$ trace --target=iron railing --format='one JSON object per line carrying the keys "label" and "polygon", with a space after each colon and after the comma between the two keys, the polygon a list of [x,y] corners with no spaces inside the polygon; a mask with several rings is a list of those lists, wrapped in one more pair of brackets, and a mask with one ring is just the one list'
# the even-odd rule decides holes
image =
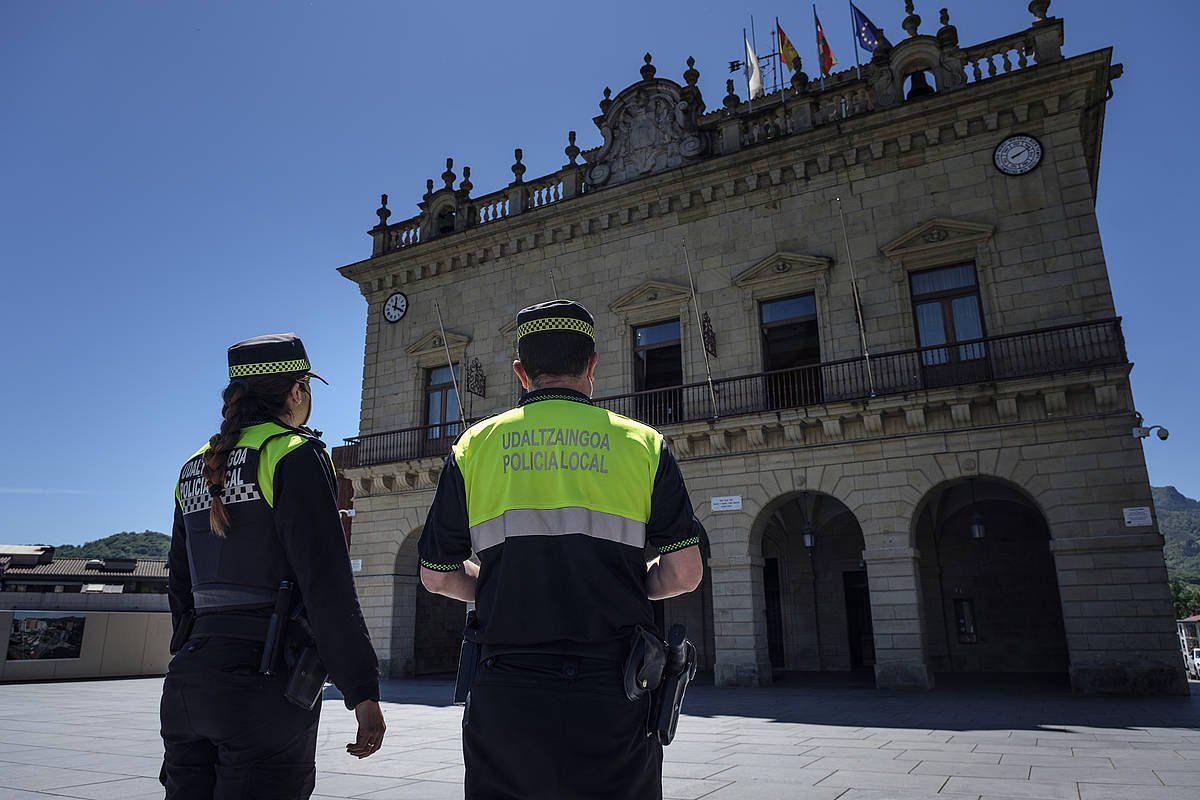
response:
{"label": "iron railing", "polygon": [[[874,355],[868,360],[862,357],[714,380],[711,394],[706,381],[676,387],[597,398],[594,404],[653,425],[661,426],[758,413],[932,389],[1054,374],[1075,369],[1126,364],[1127,358],[1120,318],[1110,319]],[[411,428],[351,438],[335,451],[340,466],[359,466],[446,455],[455,436],[469,421]]]}

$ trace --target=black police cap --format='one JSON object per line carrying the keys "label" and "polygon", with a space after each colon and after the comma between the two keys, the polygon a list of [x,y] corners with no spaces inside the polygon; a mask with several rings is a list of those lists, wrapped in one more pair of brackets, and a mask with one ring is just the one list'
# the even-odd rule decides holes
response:
{"label": "black police cap", "polygon": [[565,332],[581,334],[595,342],[594,320],[589,311],[580,303],[570,300],[558,299],[530,306],[517,313],[517,334],[518,342],[528,336],[549,332]]}
{"label": "black police cap", "polygon": [[301,339],[293,333],[260,335],[234,344],[228,350],[229,379],[298,372],[314,377],[326,384],[325,379],[313,372]]}

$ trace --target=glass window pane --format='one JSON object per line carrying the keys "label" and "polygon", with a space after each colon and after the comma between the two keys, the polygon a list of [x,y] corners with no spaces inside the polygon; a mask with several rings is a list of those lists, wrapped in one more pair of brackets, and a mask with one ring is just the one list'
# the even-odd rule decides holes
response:
{"label": "glass window pane", "polygon": [[816,320],[812,319],[806,321],[776,325],[764,330],[763,338],[764,346],[764,367],[766,371],[791,368],[819,363],[820,359],[819,337]]}
{"label": "glass window pane", "polygon": [[452,422],[461,419],[459,411],[456,393],[452,390],[446,392],[445,415],[445,422]]}
{"label": "glass window pane", "polygon": [[983,334],[978,301],[975,294],[963,297],[955,298],[951,304],[956,341],[966,341],[983,338]]}
{"label": "glass window pane", "polygon": [[808,294],[761,303],[761,320],[763,324],[794,319],[811,317],[816,315],[815,298],[813,294]]}
{"label": "glass window pane", "polygon": [[[427,385],[432,386],[452,383],[450,367],[438,367],[429,370],[428,383]],[[455,363],[454,368],[455,377],[458,377],[460,373],[459,365]]]}
{"label": "glass window pane", "polygon": [[[919,345],[924,348],[945,344],[946,336],[943,320],[941,303],[936,302],[918,304],[916,308],[916,314]],[[923,362],[927,365],[945,363],[948,359],[948,352],[944,349],[927,350],[922,355]]]}
{"label": "glass window pane", "polygon": [[942,268],[911,274],[912,295],[917,296],[959,288],[972,287],[976,284],[973,264]]}
{"label": "glass window pane", "polygon": [[680,341],[680,321],[676,319],[665,322],[649,325],[635,327],[635,347],[642,347],[669,342]]}
{"label": "glass window pane", "polygon": [[440,391],[429,392],[427,402],[428,406],[427,425],[439,425],[442,421],[442,397],[443,393]]}

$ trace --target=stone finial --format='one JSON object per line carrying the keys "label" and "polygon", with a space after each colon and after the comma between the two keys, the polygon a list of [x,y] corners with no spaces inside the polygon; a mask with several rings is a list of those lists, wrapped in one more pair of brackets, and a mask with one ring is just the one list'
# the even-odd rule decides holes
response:
{"label": "stone finial", "polygon": [[1048,9],[1052,0],[1032,0],[1028,5],[1028,9],[1034,17],[1036,21],[1040,22],[1048,19]]}
{"label": "stone finial", "polygon": [[918,29],[922,21],[920,16],[915,13],[914,4],[913,0],[906,0],[905,5],[906,16],[902,23],[903,28],[911,38],[918,35]]}
{"label": "stone finial", "polygon": [[686,84],[689,86],[695,87],[697,84],[700,72],[695,69],[695,59],[689,56],[686,62],[688,67],[688,68],[683,74]]}
{"label": "stone finial", "polygon": [[792,61],[791,68],[793,73],[791,79],[791,86],[794,92],[801,93],[807,91],[809,83],[809,76],[803,71],[801,58],[798,54]]}
{"label": "stone finial", "polygon": [[452,188],[453,183],[457,176],[453,171],[453,159],[449,157],[446,160],[446,170],[442,173],[441,177],[447,189]]}
{"label": "stone finial", "polygon": [[877,45],[871,59],[871,64],[887,65],[890,60],[890,54],[893,46],[884,34],[884,28],[876,26],[879,33]]}
{"label": "stone finial", "polygon": [[648,51],[644,56],[644,64],[640,70],[643,80],[651,80],[656,75],[656,69],[651,62],[652,58],[651,54]]}
{"label": "stone finial", "polygon": [[572,130],[568,132],[569,145],[563,150],[569,159],[571,165],[576,165],[578,157],[580,153],[580,149],[576,144],[576,131]]}
{"label": "stone finial", "polygon": [[383,227],[387,225],[387,220],[391,214],[390,210],[387,208],[388,196],[387,194],[381,194],[380,206],[375,213],[376,213],[379,219],[379,227]]}
{"label": "stone finial", "polygon": [[433,194],[433,187],[434,183],[433,179],[427,179],[426,184],[426,190],[425,197],[427,198]]}
{"label": "stone finial", "polygon": [[957,28],[950,23],[950,16],[947,8],[940,9],[940,21],[941,27],[938,31],[936,36],[940,46],[944,48],[958,48],[959,42]]}
{"label": "stone finial", "polygon": [[734,80],[729,78],[726,82],[726,87],[727,93],[723,101],[724,108],[731,111],[740,105],[741,101],[734,89]]}
{"label": "stone finial", "polygon": [[463,171],[463,177],[459,185],[459,191],[466,197],[474,187],[470,180],[471,170],[470,166],[464,166]]}
{"label": "stone finial", "polygon": [[523,151],[520,147],[514,150],[514,162],[510,169],[514,175],[514,183],[518,184],[523,182],[523,175],[526,170],[526,166],[522,163]]}
{"label": "stone finial", "polygon": [[599,104],[600,109],[603,114],[607,113],[613,102],[611,98],[612,91],[610,87],[605,87],[603,91],[603,98]]}

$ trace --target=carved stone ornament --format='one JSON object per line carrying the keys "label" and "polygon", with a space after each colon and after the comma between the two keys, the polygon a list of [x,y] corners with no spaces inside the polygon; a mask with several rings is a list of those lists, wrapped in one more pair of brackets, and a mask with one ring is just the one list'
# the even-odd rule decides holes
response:
{"label": "carved stone ornament", "polygon": [[707,142],[698,125],[698,109],[681,94],[682,88],[671,80],[652,78],[632,85],[615,97],[604,113],[594,119],[605,141],[596,155],[587,176],[587,183],[593,186],[613,185],[677,167],[706,153]]}
{"label": "carved stone ornament", "polygon": [[480,397],[486,397],[486,377],[482,366],[478,358],[473,358],[468,365],[465,377],[465,390],[470,393]]}

